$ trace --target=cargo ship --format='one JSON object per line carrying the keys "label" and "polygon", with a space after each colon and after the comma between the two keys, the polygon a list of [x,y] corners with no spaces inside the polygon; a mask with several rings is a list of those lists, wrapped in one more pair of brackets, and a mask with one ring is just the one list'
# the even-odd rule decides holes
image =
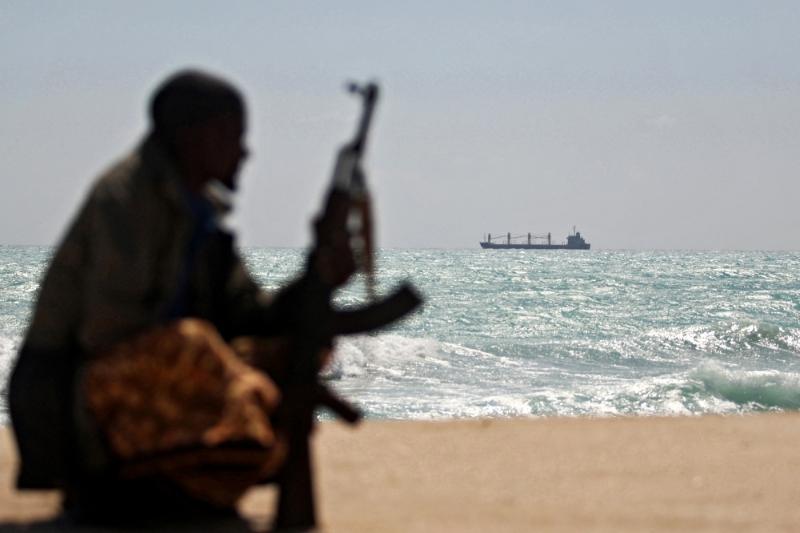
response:
{"label": "cargo ship", "polygon": [[569,235],[566,243],[557,244],[553,244],[550,232],[546,235],[533,235],[529,233],[527,235],[512,236],[510,232],[506,235],[494,237],[490,234],[480,244],[483,249],[530,249],[553,250],[560,249],[583,250],[590,250],[590,245],[573,227],[573,234]]}

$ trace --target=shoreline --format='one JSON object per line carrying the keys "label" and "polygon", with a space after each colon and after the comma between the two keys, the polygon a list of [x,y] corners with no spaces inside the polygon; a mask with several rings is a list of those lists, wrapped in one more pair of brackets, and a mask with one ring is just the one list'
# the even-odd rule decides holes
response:
{"label": "shoreline", "polygon": [[[367,421],[354,429],[338,422],[319,423],[313,444],[320,523],[324,532],[358,532],[587,531],[790,531],[800,527],[800,448],[800,412],[726,416],[498,419],[427,421]],[[10,428],[0,428],[0,523],[21,523],[49,518],[57,512],[60,497],[54,492],[18,492],[10,489],[16,458]],[[258,523],[268,523],[276,491],[269,487],[253,489],[240,504],[241,513]]]}

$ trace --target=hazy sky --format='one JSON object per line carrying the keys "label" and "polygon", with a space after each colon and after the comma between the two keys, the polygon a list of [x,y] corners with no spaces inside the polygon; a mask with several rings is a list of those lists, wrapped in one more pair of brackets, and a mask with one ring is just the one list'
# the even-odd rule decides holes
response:
{"label": "hazy sky", "polygon": [[359,103],[342,91],[346,80],[378,80],[383,91],[366,165],[377,203],[381,247],[476,247],[485,233],[547,233],[562,241],[574,224],[596,249],[683,249],[800,250],[800,2],[674,1],[364,1],[0,1],[0,244],[51,244],[57,240],[94,176],[137,144],[146,131],[145,109],[150,92],[168,73],[185,66],[202,67],[233,80],[244,89],[251,114],[249,143],[255,155],[243,169],[236,218],[241,244],[255,246],[303,246],[309,242],[308,222],[321,200],[337,147],[352,135]]}

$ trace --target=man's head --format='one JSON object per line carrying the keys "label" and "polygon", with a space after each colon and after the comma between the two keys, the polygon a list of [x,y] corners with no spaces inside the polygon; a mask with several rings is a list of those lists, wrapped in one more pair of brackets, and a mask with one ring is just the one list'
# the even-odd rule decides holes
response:
{"label": "man's head", "polygon": [[248,153],[243,144],[245,125],[245,109],[243,99],[239,91],[226,81],[204,73],[190,70],[177,73],[166,80],[155,93],[150,103],[150,113],[153,130],[175,155],[183,167],[190,186],[201,186],[210,179],[217,179],[230,188],[235,189],[235,180],[239,165]]}

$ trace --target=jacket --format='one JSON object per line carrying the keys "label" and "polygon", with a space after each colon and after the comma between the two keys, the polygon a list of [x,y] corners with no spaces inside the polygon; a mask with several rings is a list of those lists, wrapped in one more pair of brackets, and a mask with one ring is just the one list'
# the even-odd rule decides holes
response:
{"label": "jacket", "polygon": [[[22,462],[18,483],[19,488],[48,488],[62,486],[86,470],[92,459],[85,418],[75,393],[82,365],[93,355],[162,321],[173,298],[182,274],[193,227],[193,218],[183,199],[178,166],[156,136],[150,135],[135,151],[112,166],[94,184],[56,251],[42,281],[33,315],[9,385],[10,410]],[[188,315],[210,320],[226,339],[241,335],[271,336],[281,331],[281,313],[248,273],[234,247],[234,236],[218,229],[211,235],[194,260],[188,287]],[[217,202],[221,214],[225,209]]]}

